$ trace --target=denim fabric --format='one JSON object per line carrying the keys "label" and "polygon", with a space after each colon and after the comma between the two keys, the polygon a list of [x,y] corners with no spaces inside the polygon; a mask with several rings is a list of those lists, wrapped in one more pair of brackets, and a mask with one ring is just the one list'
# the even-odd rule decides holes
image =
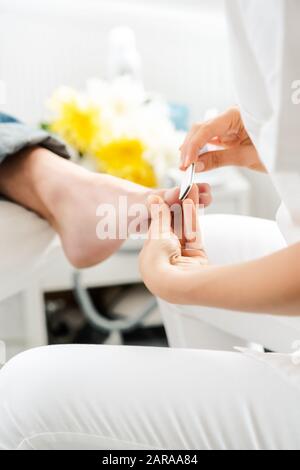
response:
{"label": "denim fabric", "polygon": [[0,124],[3,123],[15,123],[20,122],[17,119],[11,116],[0,112]]}
{"label": "denim fabric", "polygon": [[49,150],[56,154],[65,158],[69,158],[70,154],[64,143],[44,130],[26,125],[15,118],[9,115],[0,112],[0,164],[9,157],[17,153],[22,149],[37,146],[39,146]]}

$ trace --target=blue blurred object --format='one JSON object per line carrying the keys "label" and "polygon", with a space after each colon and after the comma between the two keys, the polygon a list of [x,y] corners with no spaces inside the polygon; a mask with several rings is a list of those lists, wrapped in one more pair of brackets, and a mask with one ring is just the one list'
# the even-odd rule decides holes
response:
{"label": "blue blurred object", "polygon": [[4,124],[11,123],[15,123],[20,122],[17,119],[9,115],[5,114],[1,112],[0,113],[0,123],[6,123]]}
{"label": "blue blurred object", "polygon": [[189,117],[189,110],[187,106],[181,104],[175,103],[169,103],[169,108],[170,118],[174,125],[177,130],[187,131],[188,127]]}

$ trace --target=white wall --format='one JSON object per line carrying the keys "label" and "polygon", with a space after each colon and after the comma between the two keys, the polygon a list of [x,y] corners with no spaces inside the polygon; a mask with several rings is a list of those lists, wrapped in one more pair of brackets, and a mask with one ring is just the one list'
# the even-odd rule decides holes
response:
{"label": "white wall", "polygon": [[226,107],[232,100],[230,70],[227,54],[224,20],[222,13],[218,7],[208,9],[206,0],[196,8],[193,1],[176,0],[168,3],[149,0],[140,1],[64,0],[0,0],[0,11],[2,38],[0,49],[1,59],[1,78],[7,82],[8,96],[6,108],[31,121],[40,120],[45,99],[56,85],[63,83],[81,86],[87,78],[94,75],[105,76],[107,55],[106,50],[108,31],[114,26],[125,24],[129,25],[135,30],[139,49],[143,59],[143,73],[146,86],[163,94],[169,99],[185,103],[191,108],[191,120],[200,119],[206,108],[211,106]]}
{"label": "white wall", "polygon": [[[223,109],[234,102],[225,20],[221,0],[35,0],[0,0],[0,79],[7,84],[7,101],[1,108],[17,115],[28,122],[37,122],[44,117],[45,101],[55,87],[62,84],[83,86],[86,79],[92,76],[105,76],[107,55],[107,34],[112,27],[126,24],[134,29],[143,62],[143,77],[147,88],[162,93],[167,99],[187,104],[191,111],[191,121],[202,119],[205,109],[212,107]],[[253,213],[272,216],[276,204],[273,191],[268,187],[268,197],[264,194],[266,181],[254,178],[253,182],[254,188]]]}

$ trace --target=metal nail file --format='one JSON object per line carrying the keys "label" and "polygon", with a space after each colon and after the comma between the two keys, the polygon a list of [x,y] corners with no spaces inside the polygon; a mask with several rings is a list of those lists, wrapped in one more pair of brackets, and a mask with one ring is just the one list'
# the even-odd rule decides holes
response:
{"label": "metal nail file", "polygon": [[179,197],[180,201],[184,201],[187,197],[193,185],[195,176],[195,165],[194,163],[185,171],[181,184],[180,193]]}
{"label": "metal nail file", "polygon": [[[186,170],[182,180],[180,191],[179,199],[180,201],[184,201],[187,197],[194,183],[196,167],[194,163]],[[198,156],[200,156],[203,154],[207,153],[209,149],[207,145],[206,145],[201,149],[199,151]]]}

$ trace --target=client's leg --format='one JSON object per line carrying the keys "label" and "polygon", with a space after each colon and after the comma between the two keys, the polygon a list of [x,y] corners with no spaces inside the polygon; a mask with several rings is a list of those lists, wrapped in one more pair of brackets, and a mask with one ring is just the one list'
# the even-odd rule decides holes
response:
{"label": "client's leg", "polygon": [[24,353],[13,359],[0,372],[0,448],[18,449],[300,449],[300,392],[269,367],[241,354],[199,351],[97,346],[64,346],[41,348]]}
{"label": "client's leg", "polygon": [[60,236],[64,250],[71,263],[78,267],[82,267],[99,263],[116,251],[124,240],[113,239],[99,240],[96,235],[96,229],[99,219],[96,215],[96,210],[99,205],[108,203],[115,207],[117,215],[119,196],[126,196],[129,205],[136,203],[145,203],[147,196],[146,189],[122,180],[104,175],[95,174],[85,170],[77,165],[60,157],[45,149],[37,147],[28,149],[7,159],[1,166],[0,177],[0,193],[12,200],[34,211],[50,222],[53,227]]}
{"label": "client's leg", "polygon": [[[242,313],[231,312],[199,306],[195,307],[171,305],[160,300],[161,310],[168,335],[170,346],[188,348],[231,349],[235,346],[244,345],[247,340],[262,344],[271,349],[278,350],[278,339],[274,329],[272,334],[272,322],[278,322],[278,317],[274,318],[263,315],[254,315]],[[208,215],[201,218],[201,226],[206,250],[211,264],[231,264],[249,261],[256,258],[265,256],[275,251],[285,247],[285,242],[275,222],[271,221],[248,217],[225,215]],[[281,348],[282,351],[289,351],[291,346],[289,331],[285,335],[284,326],[281,324],[280,344],[285,344],[287,348]],[[299,319],[288,319],[289,323],[295,322],[299,323]]]}

